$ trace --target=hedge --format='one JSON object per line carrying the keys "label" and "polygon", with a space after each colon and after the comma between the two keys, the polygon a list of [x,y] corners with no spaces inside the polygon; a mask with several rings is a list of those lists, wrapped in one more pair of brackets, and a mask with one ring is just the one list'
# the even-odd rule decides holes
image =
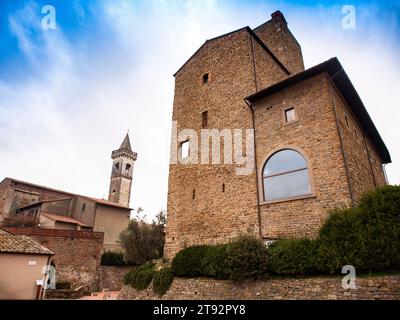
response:
{"label": "hedge", "polygon": [[203,266],[202,261],[208,249],[208,246],[193,246],[182,250],[178,252],[172,261],[172,268],[174,275],[184,277],[192,277],[204,275]]}
{"label": "hedge", "polygon": [[237,281],[248,279],[259,279],[268,277],[268,254],[266,246],[261,239],[249,236],[241,236],[235,241],[228,244],[226,251],[225,265],[228,276],[229,274],[229,279]]}
{"label": "hedge", "polygon": [[154,275],[153,284],[153,291],[157,294],[161,296],[165,294],[167,292],[171,285],[173,281],[174,276],[172,271],[171,268],[163,268],[158,272]]}
{"label": "hedge", "polygon": [[268,268],[271,273],[279,275],[299,275],[314,274],[320,272],[317,263],[318,246],[319,242],[307,239],[297,239],[295,240],[281,240],[271,245],[268,249]]}
{"label": "hedge", "polygon": [[101,256],[101,265],[106,266],[122,266],[126,264],[124,260],[124,256],[123,253],[119,252],[111,251],[105,251]]}
{"label": "hedge", "polygon": [[218,279],[229,279],[229,273],[227,267],[226,261],[227,253],[227,249],[228,245],[217,245],[208,247],[202,261],[202,270],[204,276],[212,277]]}
{"label": "hedge", "polygon": [[147,263],[143,265],[135,268],[127,273],[124,278],[124,285],[129,285],[137,290],[143,290],[147,288],[151,282],[153,278],[155,273],[154,270],[154,264],[150,263]]}
{"label": "hedge", "polygon": [[364,271],[392,271],[400,269],[400,186],[385,186],[373,192],[366,193],[361,197],[359,208],[335,212],[326,222],[320,231],[319,238],[321,243],[319,253],[320,263],[326,272],[338,272],[345,265],[349,264],[354,266],[357,270]]}
{"label": "hedge", "polygon": [[206,276],[215,278],[236,280],[265,278],[271,275],[302,275],[340,273],[343,266],[348,265],[354,266],[358,272],[363,273],[373,271],[377,272],[394,271],[400,271],[400,186],[386,186],[363,195],[357,208],[332,211],[320,230],[316,240],[302,239],[280,240],[273,244],[267,249],[262,240],[253,237],[243,236],[228,244],[215,246],[196,246],[187,248],[179,252],[172,261],[172,268],[174,275],[183,277]]}
{"label": "hedge", "polygon": [[267,249],[261,240],[250,236],[242,236],[227,245],[209,246],[195,246],[187,248],[179,252],[172,261],[172,269],[175,276],[187,277],[206,276],[214,277],[220,279],[242,280],[245,279],[257,279],[266,277],[267,273]]}

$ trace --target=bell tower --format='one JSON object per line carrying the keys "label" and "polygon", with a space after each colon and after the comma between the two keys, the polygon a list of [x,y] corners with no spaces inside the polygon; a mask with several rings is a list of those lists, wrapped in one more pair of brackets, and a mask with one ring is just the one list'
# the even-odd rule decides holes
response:
{"label": "bell tower", "polygon": [[113,161],[109,192],[109,196],[108,200],[112,202],[117,203],[123,206],[129,207],[130,197],[131,194],[132,178],[134,162],[135,162],[137,158],[137,154],[134,152],[132,150],[129,137],[129,133],[127,133],[119,149],[113,151],[111,157]]}

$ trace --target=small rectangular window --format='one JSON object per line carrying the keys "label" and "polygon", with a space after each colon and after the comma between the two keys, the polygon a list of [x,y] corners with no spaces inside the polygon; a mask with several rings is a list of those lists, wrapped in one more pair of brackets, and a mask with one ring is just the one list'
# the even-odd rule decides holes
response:
{"label": "small rectangular window", "polygon": [[296,120],[296,115],[295,110],[294,108],[290,108],[290,109],[285,110],[285,117],[286,123],[292,122]]}
{"label": "small rectangular window", "polygon": [[84,212],[86,208],[86,204],[84,202],[82,205],[82,212]]}
{"label": "small rectangular window", "polygon": [[190,149],[189,151],[190,142],[188,141],[186,141],[181,144],[181,158],[183,159],[188,158],[190,154]]}
{"label": "small rectangular window", "polygon": [[205,74],[204,74],[202,78],[203,82],[203,84],[206,84],[208,82],[209,78],[209,74],[207,73]]}
{"label": "small rectangular window", "polygon": [[202,114],[202,128],[206,128],[208,124],[208,111],[204,111]]}

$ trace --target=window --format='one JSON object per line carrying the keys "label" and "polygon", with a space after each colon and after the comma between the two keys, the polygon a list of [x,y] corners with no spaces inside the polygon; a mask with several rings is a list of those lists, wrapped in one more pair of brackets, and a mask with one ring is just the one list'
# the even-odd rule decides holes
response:
{"label": "window", "polygon": [[296,115],[295,110],[294,108],[290,108],[290,109],[285,110],[285,119],[286,123],[288,123],[292,122],[296,120]]}
{"label": "window", "polygon": [[80,211],[84,212],[86,208],[86,203],[83,203],[82,206],[82,210]]}
{"label": "window", "polygon": [[183,159],[188,158],[190,154],[189,145],[190,142],[188,141],[186,141],[181,144],[181,158]]}
{"label": "window", "polygon": [[131,167],[131,165],[130,164],[126,164],[125,170],[125,174],[128,175],[129,175]]}
{"label": "window", "polygon": [[196,196],[196,191],[197,190],[193,189],[192,198],[194,200]]}
{"label": "window", "polygon": [[202,128],[206,128],[208,124],[208,111],[204,111],[203,113],[202,111]]}
{"label": "window", "polygon": [[202,78],[203,82],[203,84],[209,83],[208,82],[209,78],[209,74],[207,73],[205,74],[204,74]]}
{"label": "window", "polygon": [[264,197],[265,201],[272,201],[307,195],[311,195],[311,189],[308,166],[306,161],[302,155],[298,152],[290,149],[285,149],[273,154],[267,161],[263,170],[263,175]]}
{"label": "window", "polygon": [[222,191],[224,194],[225,191],[225,187],[226,189],[225,183],[223,183],[222,187]]}

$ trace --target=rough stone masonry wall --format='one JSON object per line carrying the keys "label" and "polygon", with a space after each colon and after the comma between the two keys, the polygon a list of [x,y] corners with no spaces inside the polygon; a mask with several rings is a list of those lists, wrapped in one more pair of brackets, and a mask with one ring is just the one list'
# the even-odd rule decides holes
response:
{"label": "rough stone masonry wall", "polygon": [[369,139],[344,100],[336,89],[332,86],[333,98],[336,108],[343,145],[347,163],[348,163],[349,173],[353,193],[356,205],[363,193],[370,191],[379,186],[386,184],[382,165],[382,161]]}
{"label": "rough stone masonry wall", "polygon": [[15,234],[21,234],[29,236],[50,250],[55,254],[52,259],[56,267],[56,281],[69,281],[74,289],[84,285],[84,290],[89,292],[98,290],[98,269],[100,265],[101,252],[103,243],[103,233],[86,231],[64,230],[49,229],[27,228],[7,228],[7,230]]}
{"label": "rough stone masonry wall", "polygon": [[[199,137],[202,126],[202,111],[208,111],[208,129],[252,129],[252,122],[250,110],[244,101],[245,97],[256,92],[255,79],[263,86],[267,86],[288,76],[283,70],[259,44],[258,44],[245,29],[206,43],[201,49],[178,73],[176,77],[173,119],[178,122],[178,129],[194,129]],[[255,172],[241,177],[236,174],[236,165],[224,165],[222,156],[221,164],[170,165],[168,199],[168,220],[165,253],[167,258],[172,258],[174,254],[186,245],[224,242],[243,233],[258,235],[257,193]],[[209,81],[203,84],[202,76],[209,73]],[[257,71],[257,78],[254,73],[254,66]],[[220,147],[223,156],[224,147]],[[253,56],[255,61],[253,66]]]}
{"label": "rough stone masonry wall", "polygon": [[110,291],[120,291],[123,285],[123,280],[126,273],[130,271],[133,268],[128,266],[127,267],[117,266],[100,266],[99,271],[99,290],[107,289]]}
{"label": "rough stone masonry wall", "polygon": [[301,47],[289,29],[287,25],[278,15],[262,25],[253,30],[260,38],[277,57],[293,75],[304,70],[304,64]]}
{"label": "rough stone masonry wall", "polygon": [[[345,207],[350,205],[350,196],[343,157],[341,152],[334,111],[330,98],[328,83],[325,75],[319,75],[284,90],[261,101],[255,105],[255,116],[258,176],[259,180],[261,221],[263,237],[272,239],[298,237],[314,237],[325,219],[330,209]],[[293,149],[300,152],[309,161],[310,182],[313,187],[312,196],[305,199],[278,201],[270,203],[265,202],[262,175],[264,164],[273,153],[286,148]],[[297,121],[290,123],[286,123],[284,113],[289,108],[294,108],[297,116]]]}
{"label": "rough stone masonry wall", "polygon": [[[167,300],[287,300],[291,299],[302,300],[400,300],[400,275],[391,276],[363,278],[357,277],[356,282],[357,290],[344,290],[342,287],[342,278],[338,277],[294,279],[277,279],[265,281],[257,281],[245,282],[238,284],[229,281],[205,279],[191,279],[175,278],[169,290],[161,299]],[[139,291],[127,286],[123,286],[119,299],[136,300],[157,300],[161,298],[153,293],[151,286],[143,291]]]}

